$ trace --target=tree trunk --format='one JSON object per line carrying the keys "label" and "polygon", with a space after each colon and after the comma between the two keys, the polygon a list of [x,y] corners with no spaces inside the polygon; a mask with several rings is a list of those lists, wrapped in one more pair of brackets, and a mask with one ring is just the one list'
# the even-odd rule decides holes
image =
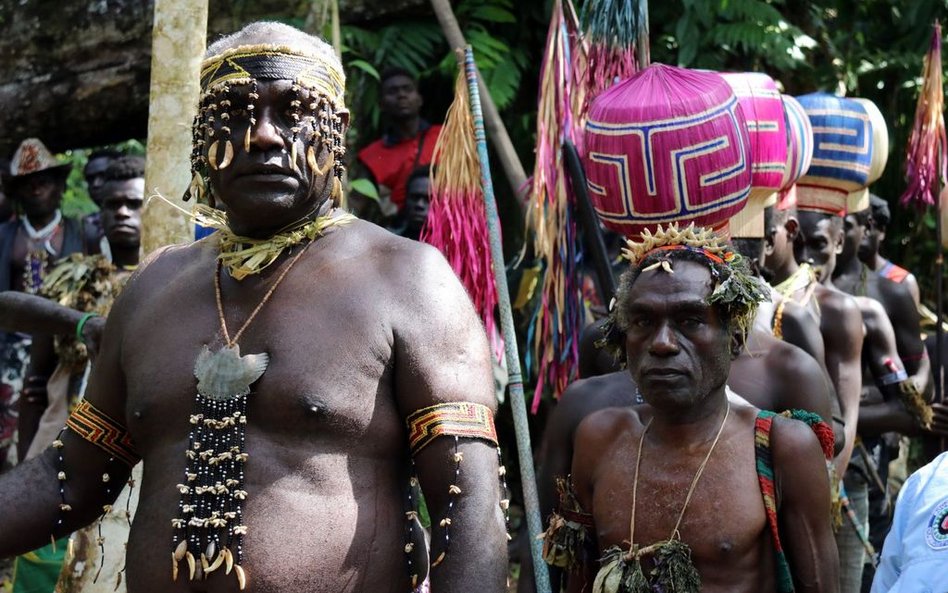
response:
{"label": "tree trunk", "polygon": [[[191,126],[198,100],[200,67],[206,46],[208,8],[207,0],[156,0],[152,35],[151,94],[148,128],[148,144],[145,181],[146,193],[154,192],[185,209],[182,197],[190,182]],[[142,226],[143,232],[142,247],[144,256],[164,245],[186,242],[192,235],[190,222],[181,212],[162,200],[152,199],[147,202],[143,214]]]}

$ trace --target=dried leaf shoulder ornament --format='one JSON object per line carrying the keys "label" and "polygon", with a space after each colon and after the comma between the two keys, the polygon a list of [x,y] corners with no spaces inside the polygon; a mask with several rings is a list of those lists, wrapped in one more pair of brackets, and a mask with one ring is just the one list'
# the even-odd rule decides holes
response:
{"label": "dried leaf shoulder ornament", "polygon": [[[669,253],[685,251],[695,255],[687,257],[708,263],[716,285],[707,302],[725,309],[729,321],[745,332],[751,326],[758,303],[767,298],[763,285],[748,272],[740,256],[731,250],[709,229],[699,229],[691,225],[683,229],[673,224],[665,228],[659,227],[654,233],[645,230],[639,242],[629,241],[623,254],[631,263],[631,274],[627,274],[619,291],[620,302],[640,272],[656,270],[674,274],[673,261]],[[606,550],[592,588],[594,593],[647,593],[657,590],[679,593],[697,593],[701,586],[700,577],[692,561],[690,547],[680,539],[679,528],[705,468],[723,432],[730,410],[729,402],[717,432],[691,482],[676,522],[667,539],[645,546],[634,543],[638,478],[645,438],[651,423],[647,424],[639,440],[633,484],[629,550],[614,546]],[[544,535],[544,557],[552,565],[571,569],[581,563],[581,552],[589,539],[587,530],[594,527],[593,518],[581,508],[567,479],[558,484],[560,492],[560,505]],[[617,347],[621,342],[621,335],[628,326],[622,314],[624,306],[614,307],[606,332],[606,345]]]}
{"label": "dried leaf shoulder ornament", "polygon": [[[208,206],[207,170],[229,167],[235,150],[231,137],[231,126],[245,125],[242,150],[250,150],[258,80],[291,80],[298,98],[292,101],[292,167],[298,168],[296,145],[302,136],[306,163],[313,173],[313,179],[332,174],[332,204],[341,201],[345,151],[342,127],[344,76],[338,60],[331,53],[308,53],[284,46],[258,45],[235,47],[206,60],[202,66],[200,106],[193,125],[192,182],[187,195],[198,199],[194,219],[219,231],[221,253],[215,271],[215,293],[224,346],[215,352],[206,344],[194,364],[197,391],[182,482],[176,486],[180,493],[178,516],[171,520],[173,529],[171,577],[176,580],[184,563],[190,580],[200,579],[215,571],[234,572],[241,591],[246,587],[246,574],[242,566],[242,538],[248,531],[242,520],[243,503],[249,494],[244,490],[246,408],[252,384],[264,374],[269,360],[267,353],[240,355],[238,340],[309,246],[330,227],[348,223],[353,217],[325,208],[314,218],[304,220],[264,240],[241,237],[231,232],[224,214]],[[302,243],[300,251],[289,261],[240,329],[231,337],[225,323],[219,280],[222,266],[238,281],[273,264],[284,251]],[[112,459],[133,467],[140,459],[125,424],[84,400],[67,420],[67,428],[107,452]],[[62,514],[72,509],[65,499],[65,474],[60,472],[61,513],[58,526],[63,525]],[[247,103],[234,110],[239,93],[245,97]],[[323,150],[327,155],[321,168],[317,158]],[[62,440],[54,442],[62,459]]]}

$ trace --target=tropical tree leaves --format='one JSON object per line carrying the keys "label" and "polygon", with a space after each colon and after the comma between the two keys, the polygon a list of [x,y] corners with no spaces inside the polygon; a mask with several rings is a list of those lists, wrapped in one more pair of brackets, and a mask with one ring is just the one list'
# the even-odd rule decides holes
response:
{"label": "tropical tree leaves", "polygon": [[[434,18],[398,20],[375,28],[347,25],[342,27],[343,55],[349,81],[349,103],[360,113],[362,121],[374,130],[379,126],[378,87],[380,72],[389,67],[402,67],[420,79],[436,75],[452,81],[456,67],[456,58],[444,38],[441,30]],[[473,48],[476,62],[494,101],[500,110],[510,106],[517,96],[528,62],[528,49],[521,45],[512,47],[504,34],[515,30],[518,21],[512,0],[463,0],[453,8],[466,38]]]}

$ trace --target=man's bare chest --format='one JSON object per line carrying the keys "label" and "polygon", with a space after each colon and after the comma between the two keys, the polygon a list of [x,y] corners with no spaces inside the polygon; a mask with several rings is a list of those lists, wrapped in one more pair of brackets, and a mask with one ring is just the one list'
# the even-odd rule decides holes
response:
{"label": "man's bare chest", "polygon": [[[654,451],[646,452],[640,472],[638,489],[634,488],[634,471],[611,472],[597,480],[594,495],[594,517],[601,548],[617,545],[627,549],[633,522],[635,543],[645,546],[670,538],[677,523],[679,537],[691,546],[698,562],[721,561],[742,556],[760,544],[762,534],[766,528],[766,517],[754,463],[753,446],[748,441],[747,448],[731,446],[718,449],[699,478],[689,501],[688,492],[701,459],[688,459]],[[632,507],[632,491],[636,489],[634,521]]]}
{"label": "man's bare chest", "polygon": [[[344,304],[318,303],[303,299],[275,299],[256,316],[237,342],[242,356],[264,354],[269,358],[265,371],[251,386],[248,402],[249,433],[279,434],[281,438],[323,439],[335,442],[358,440],[382,425],[395,432],[402,431],[392,386],[391,358],[393,353],[391,332],[372,317]],[[126,333],[122,349],[122,367],[126,383],[127,416],[137,441],[160,441],[170,427],[182,427],[174,432],[177,438],[184,437],[197,392],[196,362],[205,346],[214,353],[226,345],[214,304],[201,301],[180,306],[171,314],[162,302],[145,308]],[[229,319],[229,335],[233,338],[245,320],[238,309]],[[144,333],[148,339],[134,338]]]}

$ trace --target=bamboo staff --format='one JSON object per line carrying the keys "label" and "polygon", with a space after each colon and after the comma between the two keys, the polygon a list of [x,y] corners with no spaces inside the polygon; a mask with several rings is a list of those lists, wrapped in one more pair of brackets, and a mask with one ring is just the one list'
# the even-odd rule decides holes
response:
{"label": "bamboo staff", "polygon": [[542,532],[532,451],[517,342],[513,320],[500,234],[500,222],[492,185],[483,116],[479,94],[477,73],[471,47],[467,46],[465,50],[465,73],[468,83],[478,156],[481,164],[480,172],[489,232],[493,271],[499,298],[500,319],[502,328],[509,379],[508,386],[515,428],[529,537],[536,585],[538,593],[550,592],[549,575],[542,554],[542,545],[534,536]]}

